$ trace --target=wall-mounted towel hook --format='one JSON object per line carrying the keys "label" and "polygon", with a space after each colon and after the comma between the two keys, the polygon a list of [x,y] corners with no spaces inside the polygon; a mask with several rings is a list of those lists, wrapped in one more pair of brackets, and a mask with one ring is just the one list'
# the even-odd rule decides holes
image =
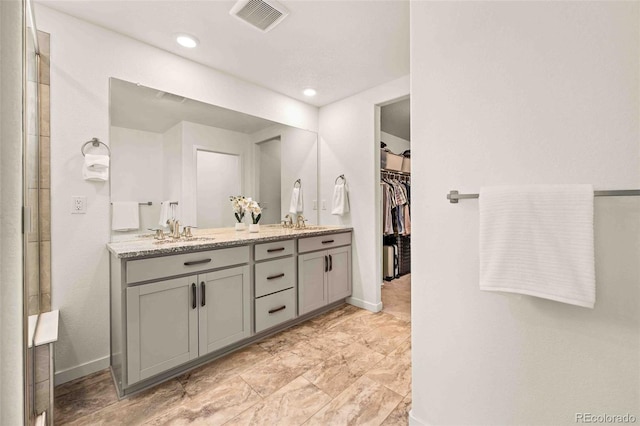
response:
{"label": "wall-mounted towel hook", "polygon": [[[293,188],[300,188],[301,186],[301,180],[300,178],[295,181],[293,186],[295,187]],[[299,186],[296,186],[297,185]]]}
{"label": "wall-mounted towel hook", "polygon": [[334,183],[337,184],[340,179],[342,179],[342,182],[345,183],[346,183],[346,179],[344,175],[345,174],[342,174],[340,175],[336,178]]}
{"label": "wall-mounted towel hook", "polygon": [[91,144],[96,148],[102,145],[107,148],[108,154],[110,157],[111,153],[109,146],[104,143],[97,138],[95,137],[91,139],[91,140],[84,143],[81,148],[81,152],[84,157],[86,155],[85,151],[85,147],[87,147],[87,145]]}

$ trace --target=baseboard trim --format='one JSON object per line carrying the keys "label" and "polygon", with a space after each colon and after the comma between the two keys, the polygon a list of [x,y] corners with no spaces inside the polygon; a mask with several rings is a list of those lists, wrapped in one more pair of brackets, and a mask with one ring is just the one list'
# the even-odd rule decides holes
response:
{"label": "baseboard trim", "polygon": [[409,426],[431,426],[429,423],[422,421],[418,419],[414,416],[414,411],[412,408],[409,412]]}
{"label": "baseboard trim", "polygon": [[348,297],[345,301],[350,304],[360,308],[368,310],[372,312],[380,312],[383,307],[382,301],[376,304],[352,297]]}
{"label": "baseboard trim", "polygon": [[110,356],[106,356],[84,364],[59,371],[55,373],[55,384],[56,386],[101,370],[108,368],[110,364]]}

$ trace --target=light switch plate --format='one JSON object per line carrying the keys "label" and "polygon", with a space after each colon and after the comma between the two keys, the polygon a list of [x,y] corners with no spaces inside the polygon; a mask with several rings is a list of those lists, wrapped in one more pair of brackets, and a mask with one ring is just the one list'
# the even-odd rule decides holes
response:
{"label": "light switch plate", "polygon": [[72,200],[71,211],[72,214],[86,214],[87,204],[87,197],[85,196],[72,196]]}
{"label": "light switch plate", "polygon": [[313,201],[313,210],[317,210],[318,208],[317,200],[315,198]]}

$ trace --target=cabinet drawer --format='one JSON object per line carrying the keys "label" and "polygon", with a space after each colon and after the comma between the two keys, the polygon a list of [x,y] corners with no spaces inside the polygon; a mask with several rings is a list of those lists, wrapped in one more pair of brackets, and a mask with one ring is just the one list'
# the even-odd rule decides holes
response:
{"label": "cabinet drawer", "polygon": [[295,271],[295,264],[293,256],[287,258],[261,263],[255,265],[255,298],[259,297],[289,288],[294,287],[296,282]]}
{"label": "cabinet drawer", "polygon": [[291,255],[294,253],[294,240],[286,240],[280,241],[260,244],[255,245],[255,260],[257,261]]}
{"label": "cabinet drawer", "polygon": [[223,249],[172,255],[146,259],[128,261],[126,264],[126,280],[128,284],[161,278],[187,274],[197,273],[201,271],[241,264],[249,262],[249,247],[246,246]]}
{"label": "cabinet drawer", "polygon": [[256,333],[267,329],[294,318],[296,309],[295,302],[295,290],[293,288],[259,298],[255,300],[255,328]]}
{"label": "cabinet drawer", "polygon": [[298,249],[299,253],[303,253],[313,251],[327,249],[340,246],[350,245],[352,236],[351,232],[344,232],[346,233],[330,234],[316,237],[302,238],[298,240]]}

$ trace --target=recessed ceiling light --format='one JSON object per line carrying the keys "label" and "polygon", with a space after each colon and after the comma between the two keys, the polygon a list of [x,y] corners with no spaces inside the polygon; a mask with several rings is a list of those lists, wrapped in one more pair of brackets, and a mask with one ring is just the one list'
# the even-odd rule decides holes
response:
{"label": "recessed ceiling light", "polygon": [[176,37],[176,42],[182,46],[188,48],[192,48],[196,47],[199,43],[198,39],[196,37],[186,34],[177,34]]}
{"label": "recessed ceiling light", "polygon": [[310,97],[315,96],[317,93],[315,89],[311,88],[308,88],[303,91],[303,93],[304,95]]}

